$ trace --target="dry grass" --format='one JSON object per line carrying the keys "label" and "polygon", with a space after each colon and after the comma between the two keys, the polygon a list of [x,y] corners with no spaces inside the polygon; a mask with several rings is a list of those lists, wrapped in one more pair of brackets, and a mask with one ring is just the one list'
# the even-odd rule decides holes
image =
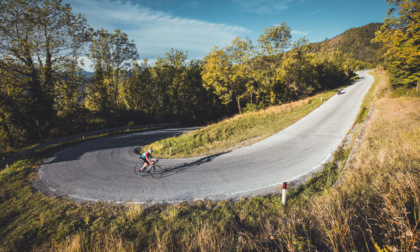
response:
{"label": "dry grass", "polygon": [[0,251],[212,251],[418,251],[420,246],[420,155],[419,100],[412,97],[392,98],[384,73],[378,72],[382,80],[377,86],[372,99],[374,108],[362,140],[347,167],[340,175],[342,180],[340,184],[334,187],[327,186],[325,182],[330,178],[331,167],[325,167],[325,180],[314,180],[302,191],[289,190],[287,206],[281,204],[281,195],[276,195],[246,199],[233,203],[225,201],[213,202],[206,200],[175,205],[143,206],[132,205],[122,206],[101,203],[91,204],[78,204],[33,193],[27,181],[33,169],[30,161],[17,163],[6,172],[0,172],[0,225]]}
{"label": "dry grass", "polygon": [[366,131],[365,139],[357,150],[349,168],[342,174],[344,182],[340,187],[334,189],[329,193],[313,200],[309,205],[308,215],[315,221],[318,231],[328,238],[329,248],[335,251],[358,249],[363,248],[367,249],[371,248],[392,250],[413,251],[418,250],[419,239],[420,193],[420,162],[420,123],[420,100],[411,98],[388,98],[390,92],[385,78],[379,85],[375,93],[374,113]]}
{"label": "dry grass", "polygon": [[[158,141],[142,147],[142,152],[152,147],[155,155],[162,158],[171,158],[197,156],[214,154],[239,148],[249,145],[268,137],[278,132],[294,123],[312,111],[336,93],[332,91],[322,95],[323,99],[321,100],[321,94],[299,101],[278,106],[273,106],[266,109],[255,112],[244,113],[211,125],[199,130],[187,133],[178,137],[174,137]],[[171,146],[171,156],[169,156],[169,149]]]}
{"label": "dry grass", "polygon": [[391,91],[387,83],[384,73],[378,72],[382,79],[375,91],[374,104],[375,109],[365,132],[364,138],[347,169],[341,174],[343,182],[338,186],[329,189],[320,194],[312,195],[309,199],[303,195],[288,209],[287,213],[267,220],[262,231],[271,235],[263,239],[268,244],[274,245],[277,249],[285,251],[308,251],[312,250],[325,251],[418,251],[420,240],[420,152],[420,123],[420,100],[408,97],[390,98]]}

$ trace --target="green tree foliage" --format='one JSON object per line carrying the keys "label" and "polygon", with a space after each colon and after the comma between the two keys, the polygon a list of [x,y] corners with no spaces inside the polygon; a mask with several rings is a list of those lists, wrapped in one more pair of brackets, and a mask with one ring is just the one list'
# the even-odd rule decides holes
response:
{"label": "green tree foliage", "polygon": [[[28,137],[28,130],[27,119],[29,99],[24,93],[25,86],[21,84],[26,82],[27,80],[18,75],[13,75],[10,71],[6,71],[2,68],[0,68],[0,133],[0,141],[2,144],[0,147],[7,149],[12,146],[21,145]],[[4,64],[6,63],[0,62]]]}
{"label": "green tree foliage", "polygon": [[338,42],[337,49],[350,56],[351,58],[365,62],[372,63],[377,62],[378,58],[378,53],[381,46],[378,44],[374,44],[370,41],[375,37],[375,32],[379,30],[381,23],[370,23],[370,24],[357,28],[352,28],[344,32]]}
{"label": "green tree foliage", "polygon": [[116,122],[115,117],[123,110],[124,101],[123,92],[120,90],[126,81],[126,74],[131,66],[132,62],[138,59],[138,53],[134,41],[128,39],[127,35],[119,30],[115,30],[113,34],[108,33],[108,31],[102,29],[93,33],[90,43],[88,57],[92,61],[95,72],[93,80],[88,84],[88,95],[86,103],[87,108],[96,113],[99,119],[102,119],[105,124],[110,125],[114,125],[110,122]]}
{"label": "green tree foliage", "polygon": [[248,64],[252,51],[252,42],[249,40],[245,40],[237,38],[232,41],[232,45],[222,49],[214,48],[206,57],[203,72],[203,81],[205,86],[208,90],[212,90],[222,99],[225,104],[236,101],[237,108],[239,113],[242,113],[241,106],[241,99],[247,90],[247,86],[251,80],[249,73],[250,67]]}
{"label": "green tree foliage", "polygon": [[50,133],[54,138],[62,135],[78,133],[86,128],[86,111],[84,108],[84,97],[85,99],[84,89],[86,81],[82,68],[77,63],[77,59],[62,66],[64,70],[57,74],[56,81],[54,85],[55,91],[55,95],[54,110],[57,111],[57,117],[54,121],[54,129]]}
{"label": "green tree foliage", "polygon": [[128,79],[126,89],[128,94],[126,102],[132,114],[136,114],[142,120],[138,123],[153,122],[155,121],[160,122],[177,121],[194,124],[207,122],[213,118],[217,119],[224,113],[218,113],[214,111],[221,111],[221,103],[213,94],[209,94],[203,87],[201,75],[202,69],[202,62],[193,60],[187,63],[187,53],[173,49],[166,54],[166,58],[159,58],[154,66],[149,66],[146,61],[140,66],[135,66]]}
{"label": "green tree foliage", "polygon": [[316,53],[310,51],[309,42],[305,39],[300,39],[292,45],[290,28],[284,22],[279,26],[274,26],[265,30],[258,40],[258,45],[254,47],[251,41],[238,38],[232,41],[232,45],[222,48],[214,48],[205,59],[203,74],[203,82],[206,88],[213,91],[225,104],[235,103],[240,114],[241,108],[245,103],[245,110],[248,111],[296,100],[321,91],[337,87],[349,80],[353,75],[351,62],[339,51],[332,51],[326,50]]}
{"label": "green tree foliage", "polygon": [[284,21],[280,26],[273,26],[269,28],[266,28],[264,32],[258,39],[259,46],[258,47],[260,54],[267,56],[275,56],[284,53],[286,49],[290,46],[292,36],[291,35],[291,30]]}
{"label": "green tree foliage", "polygon": [[256,73],[255,77],[256,81],[260,83],[259,92],[258,92],[264,106],[277,104],[281,103],[279,98],[285,89],[282,82],[281,77],[285,75],[284,70],[280,67],[281,63],[284,58],[286,50],[290,47],[292,37],[291,34],[291,30],[284,21],[280,26],[275,26],[265,29],[264,33],[258,38],[257,54],[258,56],[256,60]]}
{"label": "green tree foliage", "polygon": [[308,52],[315,53],[323,59],[328,58],[333,61],[332,55],[337,52],[342,53],[341,59],[345,60],[345,67],[348,69],[355,70],[375,67],[380,61],[380,55],[381,45],[371,43],[371,41],[375,36],[375,32],[379,30],[382,24],[380,23],[369,23],[371,24],[356,28],[352,28],[337,36],[331,39],[327,39],[319,43],[310,43],[308,46]]}
{"label": "green tree foliage", "polygon": [[178,85],[176,85],[181,77],[181,75],[185,68],[185,64],[187,57],[187,53],[173,49],[166,54],[166,58],[158,58],[154,68],[151,69],[154,80],[154,88],[151,96],[153,99],[153,103],[155,110],[155,115],[159,121],[169,120],[171,121],[175,119],[176,115],[179,111],[177,92]]}
{"label": "green tree foliage", "polygon": [[[353,70],[370,63],[360,61],[354,52],[365,47],[365,43],[358,43],[359,34],[372,33],[369,25],[364,32],[349,32],[355,36],[346,35],[341,44],[358,45],[350,50],[331,47],[331,41],[324,41],[318,48],[304,39],[292,43],[291,29],[285,23],[265,29],[255,46],[250,39],[235,38],[229,46],[221,48],[216,47],[201,61],[194,60],[188,61],[187,53],[173,49],[167,53],[165,58],[158,58],[154,64],[150,64],[145,60],[139,64],[136,44],[118,29],[111,33],[103,29],[95,31],[87,25],[84,16],[72,14],[70,5],[62,4],[60,0],[8,0],[0,2],[0,130],[1,148],[11,148],[32,143],[42,137],[67,135],[104,127],[163,122],[179,122],[189,124],[202,124],[216,121],[227,116],[296,100],[318,92],[338,87],[352,77]],[[82,49],[87,50],[86,55],[92,63],[93,77],[86,77],[83,72]]]}
{"label": "green tree foliage", "polygon": [[[0,109],[3,113],[1,123],[3,128],[9,129],[9,142],[17,143],[10,138],[22,139],[20,138],[34,137],[37,133],[35,126],[37,121],[40,125],[48,126],[44,130],[50,129],[57,112],[54,108],[55,89],[58,73],[64,71],[63,65],[69,64],[81,50],[87,38],[87,26],[86,21],[81,15],[73,15],[69,4],[62,4],[60,0],[41,1],[37,0],[9,0],[0,2],[0,52],[1,62],[0,66],[3,76],[8,76],[8,83],[2,78],[1,87],[2,96],[7,97],[1,101],[14,102],[7,104],[3,103]],[[17,105],[13,110],[6,108],[14,103]]]}
{"label": "green tree foliage", "polygon": [[317,78],[318,74],[316,70],[316,63],[314,59],[314,55],[307,54],[307,45],[308,43],[306,39],[300,39],[294,44],[293,48],[286,56],[283,62],[282,68],[284,69],[283,73],[285,73],[281,78],[283,85],[287,87],[288,91],[285,96],[282,97],[283,102],[288,99],[296,99],[299,97],[305,97],[317,91],[322,90]]}
{"label": "green tree foliage", "polygon": [[[388,4],[396,6],[394,8],[390,9],[382,27],[376,34],[374,41],[375,42],[383,43],[385,50],[384,57],[386,61],[386,67],[390,75],[390,80],[393,86],[397,87],[401,86],[410,88],[416,86],[418,87],[420,78],[420,2],[416,0],[387,0]],[[397,11],[397,16],[392,15]]]}

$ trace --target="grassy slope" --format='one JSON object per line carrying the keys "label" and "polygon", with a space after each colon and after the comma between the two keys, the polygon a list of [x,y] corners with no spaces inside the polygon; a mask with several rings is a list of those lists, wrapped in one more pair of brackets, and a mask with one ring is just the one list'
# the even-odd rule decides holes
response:
{"label": "grassy slope", "polygon": [[[419,141],[420,137],[419,122],[419,99],[406,97],[392,98],[384,77],[380,72],[380,80],[372,97],[374,109],[363,140],[349,165],[340,175],[341,184],[332,188],[340,168],[334,162],[326,166],[326,170],[304,186],[290,191],[286,208],[281,203],[281,196],[276,195],[242,200],[236,203],[201,201],[196,203],[147,207],[137,205],[79,204],[45,196],[32,190],[29,184],[37,167],[37,158],[22,160],[0,174],[0,250],[103,251],[174,251],[203,250],[207,251],[256,250],[307,250],[334,251],[395,249],[412,252],[419,244],[420,186],[419,171]],[[336,158],[346,158],[340,151]]]}
{"label": "grassy slope", "polygon": [[[169,158],[206,155],[218,153],[228,149],[239,148],[259,141],[272,135],[291,125],[315,109],[335,94],[335,90],[326,93],[317,95],[297,102],[271,107],[265,110],[238,115],[232,118],[226,119],[221,122],[208,126],[202,129],[179,136],[161,140],[142,147],[141,151],[145,151],[150,148],[153,148],[155,156]],[[171,156],[168,155],[171,146]]]}

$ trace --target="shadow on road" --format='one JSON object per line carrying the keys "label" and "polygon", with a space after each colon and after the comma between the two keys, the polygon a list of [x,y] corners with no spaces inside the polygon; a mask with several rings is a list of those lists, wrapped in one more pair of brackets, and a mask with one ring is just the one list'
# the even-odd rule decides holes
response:
{"label": "shadow on road", "polygon": [[219,156],[223,155],[230,152],[224,152],[216,154],[207,156],[206,156],[196,161],[189,163],[185,163],[172,167],[171,167],[164,169],[164,173],[163,173],[162,177],[166,177],[174,175],[185,171],[190,170],[201,165],[201,164],[210,162],[215,158]]}
{"label": "shadow on road", "polygon": [[73,145],[63,150],[56,153],[44,162],[50,164],[54,163],[67,162],[77,160],[85,154],[95,152],[112,149],[131,147],[139,146],[147,144],[157,140],[180,135],[184,132],[178,129],[171,130],[170,128],[165,130],[157,130],[145,132],[141,132],[115,135],[107,136],[101,138],[90,140]]}

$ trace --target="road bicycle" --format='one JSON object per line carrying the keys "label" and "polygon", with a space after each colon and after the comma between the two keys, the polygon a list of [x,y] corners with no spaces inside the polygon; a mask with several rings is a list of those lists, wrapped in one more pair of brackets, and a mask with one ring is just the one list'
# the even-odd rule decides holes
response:
{"label": "road bicycle", "polygon": [[158,164],[157,166],[158,160],[155,160],[155,162],[153,162],[149,165],[145,167],[145,168],[141,170],[144,164],[145,163],[141,161],[140,164],[135,165],[134,170],[135,174],[138,176],[145,177],[143,176],[150,175],[155,178],[159,178],[162,176],[163,170]]}

